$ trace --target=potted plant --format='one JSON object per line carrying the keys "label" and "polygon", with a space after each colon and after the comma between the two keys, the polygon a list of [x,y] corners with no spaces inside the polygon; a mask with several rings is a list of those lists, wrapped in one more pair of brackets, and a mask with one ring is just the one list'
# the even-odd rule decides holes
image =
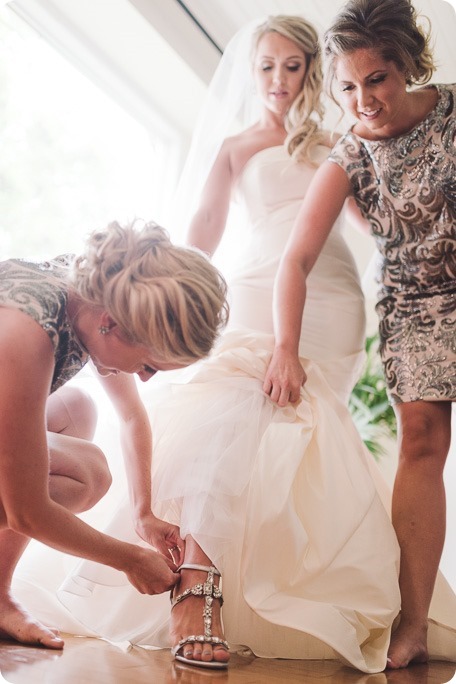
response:
{"label": "potted plant", "polygon": [[366,338],[366,359],[362,375],[353,389],[349,402],[349,407],[358,430],[364,442],[375,458],[378,459],[386,453],[383,443],[386,438],[396,437],[397,431],[395,414],[388,400],[382,366],[378,352],[379,340],[378,333]]}

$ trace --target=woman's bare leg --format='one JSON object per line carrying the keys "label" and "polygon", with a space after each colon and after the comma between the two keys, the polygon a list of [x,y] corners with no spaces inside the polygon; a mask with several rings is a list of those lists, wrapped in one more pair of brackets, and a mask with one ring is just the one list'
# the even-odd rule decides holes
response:
{"label": "woman's bare leg", "polygon": [[97,410],[95,402],[84,390],[66,385],[61,388],[49,396],[46,407],[46,416],[47,430],[54,433],[61,434],[91,441],[94,436],[97,423]]}
{"label": "woman's bare leg", "polygon": [[0,638],[6,638],[15,640],[25,644],[40,645],[49,648],[59,649],[63,648],[64,642],[59,636],[57,630],[49,629],[39,622],[33,619],[31,615],[15,601],[11,594],[10,590],[13,572],[30,539],[10,530],[0,530],[0,547],[2,551],[0,557]]}
{"label": "woman's bare leg", "polygon": [[[93,437],[96,421],[93,402],[78,390],[65,392],[63,388],[49,398],[48,411],[48,427],[59,428],[58,433],[48,432],[50,463],[49,493],[52,499],[75,513],[79,513],[92,507],[106,492],[109,487],[111,480],[105,458],[101,451],[89,441]],[[63,641],[58,635],[57,630],[49,629],[31,617],[29,613],[16,602],[11,595],[11,581],[16,566],[30,540],[26,537],[8,529],[2,529],[0,533],[0,547],[2,551],[0,555],[0,637],[13,639],[25,644],[41,645],[45,647],[59,649],[63,647]]]}
{"label": "woman's bare leg", "polygon": [[392,517],[401,549],[400,585],[402,600],[400,625],[393,635],[389,651],[388,668],[406,667],[410,662],[424,662],[428,659],[427,642],[427,618],[445,537],[446,511],[443,471],[451,440],[451,402],[417,402],[399,404],[396,408],[398,418],[400,447],[398,468],[393,495]]}
{"label": "woman's bare leg", "polygon": [[[171,633],[172,643],[176,644],[182,639],[191,635],[199,635],[204,634],[203,614],[204,601],[202,597],[190,596],[173,608],[171,615]],[[230,654],[223,646],[206,643],[197,643],[195,644],[185,644],[183,652],[184,657],[190,660],[228,662]],[[211,567],[212,563],[192,537],[188,536],[185,541],[185,556],[184,563],[199,564]],[[196,584],[204,581],[206,575],[200,571],[187,569],[183,569],[180,574],[181,578],[174,590],[175,595],[179,594]],[[214,600],[212,607],[212,634],[224,639],[221,618],[220,601]],[[220,579],[215,575],[214,584]]]}

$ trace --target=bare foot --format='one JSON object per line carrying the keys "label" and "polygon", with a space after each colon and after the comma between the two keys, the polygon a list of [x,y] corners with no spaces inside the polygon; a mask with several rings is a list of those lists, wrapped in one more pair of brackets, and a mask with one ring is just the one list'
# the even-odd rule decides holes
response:
{"label": "bare foot", "polygon": [[[203,611],[205,603],[203,596],[189,596],[174,606],[171,615],[171,626],[170,631],[172,642],[176,645],[180,640],[192,635],[204,635]],[[186,643],[179,653],[190,661],[193,661],[227,663],[230,657],[228,650],[222,645],[213,645],[206,642]],[[194,585],[205,581],[207,573],[202,571],[182,569],[180,573],[181,577],[174,590],[174,596],[178,595]],[[212,603],[212,635],[224,639],[220,613],[220,600],[214,599]],[[214,576],[214,584],[218,586],[219,576]]]}
{"label": "bare foot", "polygon": [[27,645],[40,646],[55,649],[62,649],[64,645],[64,641],[59,637],[58,631],[46,627],[37,621],[8,594],[0,597],[0,638],[5,639],[11,639]]}
{"label": "bare foot", "polygon": [[429,657],[427,647],[427,626],[419,627],[415,624],[409,625],[401,622],[395,632],[393,633],[388,653],[387,665],[387,669],[395,669],[404,668],[413,663],[426,663]]}

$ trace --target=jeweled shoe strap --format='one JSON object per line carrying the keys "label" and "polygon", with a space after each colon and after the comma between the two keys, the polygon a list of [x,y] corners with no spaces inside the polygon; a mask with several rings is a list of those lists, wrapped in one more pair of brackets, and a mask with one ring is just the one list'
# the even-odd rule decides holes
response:
{"label": "jeweled shoe strap", "polygon": [[214,598],[220,600],[220,605],[223,606],[223,598],[221,589],[214,584],[214,574],[220,575],[219,571],[214,567],[198,566],[187,564],[178,569],[201,569],[208,573],[205,583],[198,583],[187,589],[181,594],[174,598],[171,595],[171,600],[172,608],[179,603],[190,596],[200,597],[204,597],[205,601],[205,606],[203,612],[203,616],[206,628],[209,624],[209,630],[208,634],[210,634],[210,629],[212,614],[212,603]]}
{"label": "jeweled shoe strap", "polygon": [[202,571],[209,573],[212,572],[214,575],[221,576],[221,573],[213,566],[208,566],[196,564],[192,564],[188,563],[189,564],[182,564],[177,570],[178,572],[183,569],[192,569]]}

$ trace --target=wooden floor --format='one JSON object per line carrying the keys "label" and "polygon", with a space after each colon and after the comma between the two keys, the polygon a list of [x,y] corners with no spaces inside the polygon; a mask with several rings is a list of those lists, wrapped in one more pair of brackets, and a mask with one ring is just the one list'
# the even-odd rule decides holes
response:
{"label": "wooden floor", "polygon": [[366,675],[345,667],[334,661],[292,661],[260,659],[243,655],[233,655],[228,671],[220,672],[199,669],[177,664],[172,661],[169,651],[149,651],[134,647],[126,651],[101,640],[72,637],[66,637],[66,648],[61,652],[22,646],[11,642],[0,641],[0,682],[9,682],[15,684],[170,684],[211,684],[216,682],[231,684],[303,684],[442,684],[456,680],[456,664],[437,662],[427,665],[413,666],[405,670],[370,675]]}

